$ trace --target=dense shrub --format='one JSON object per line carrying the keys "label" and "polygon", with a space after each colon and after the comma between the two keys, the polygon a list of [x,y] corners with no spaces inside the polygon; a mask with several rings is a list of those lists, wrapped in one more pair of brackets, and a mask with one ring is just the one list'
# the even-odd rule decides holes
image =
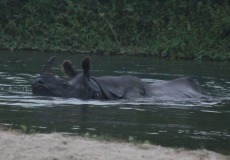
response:
{"label": "dense shrub", "polygon": [[226,0],[219,1],[215,0],[195,0],[189,1],[167,0],[157,0],[153,1],[149,0],[127,0],[123,1],[115,0],[97,0],[93,1],[87,0],[38,0],[34,1],[28,0],[1,0],[0,5],[0,48],[15,50],[26,49],[64,51],[69,51],[73,52],[94,50],[96,53],[113,54],[127,54],[150,55],[162,57],[178,58],[199,59],[230,60],[230,2]]}

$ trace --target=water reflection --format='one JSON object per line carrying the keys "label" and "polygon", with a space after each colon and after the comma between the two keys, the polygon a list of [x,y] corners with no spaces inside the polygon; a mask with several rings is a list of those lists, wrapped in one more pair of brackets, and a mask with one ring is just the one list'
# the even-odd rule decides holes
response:
{"label": "water reflection", "polygon": [[[12,126],[16,128],[22,124],[38,132],[63,132],[73,134],[79,134],[84,133],[108,135],[129,140],[130,136],[137,140],[149,141],[157,144],[169,146],[179,146],[193,148],[198,148],[203,145],[206,148],[221,151],[230,151],[230,127],[229,123],[230,119],[230,84],[228,76],[230,65],[226,64],[210,62],[206,63],[190,62],[161,61],[148,58],[138,57],[129,57],[130,63],[127,64],[125,57],[93,57],[93,66],[92,75],[110,75],[131,74],[142,78],[142,80],[151,83],[191,75],[195,77],[201,84],[207,92],[208,96],[201,99],[193,100],[188,99],[178,100],[165,98],[144,98],[132,100],[108,101],[85,101],[72,98],[68,99],[64,98],[35,96],[31,94],[31,82],[39,73],[44,63],[50,55],[26,53],[6,54],[0,55],[4,61],[0,66],[0,124],[8,127]],[[57,54],[57,59],[53,69],[56,74],[60,76],[65,76],[60,72],[59,65],[63,59],[66,59],[66,55],[61,54]],[[75,66],[80,68],[80,60],[84,56],[68,55],[69,59],[76,59]],[[81,68],[77,70],[81,73]]]}

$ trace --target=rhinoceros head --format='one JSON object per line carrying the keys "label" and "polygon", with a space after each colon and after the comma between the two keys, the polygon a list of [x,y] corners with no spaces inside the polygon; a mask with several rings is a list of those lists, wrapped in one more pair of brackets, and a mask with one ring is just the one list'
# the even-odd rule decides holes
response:
{"label": "rhinoceros head", "polygon": [[99,90],[96,85],[91,82],[90,81],[90,76],[89,72],[90,68],[90,59],[91,58],[87,57],[82,61],[82,65],[83,73],[78,74],[73,68],[70,61],[64,61],[62,64],[62,68],[66,75],[68,75],[71,79],[67,81],[63,79],[59,78],[52,73],[51,68],[55,57],[51,57],[48,61],[41,73],[32,83],[32,92],[37,95],[46,96],[68,97],[83,99],[89,99],[93,98],[94,99],[98,97],[96,96],[100,96]]}

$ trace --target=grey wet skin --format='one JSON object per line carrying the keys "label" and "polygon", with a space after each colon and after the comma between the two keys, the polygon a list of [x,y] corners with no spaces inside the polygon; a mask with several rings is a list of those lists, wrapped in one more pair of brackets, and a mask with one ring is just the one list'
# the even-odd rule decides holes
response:
{"label": "grey wet skin", "polygon": [[51,96],[72,98],[76,98],[86,100],[90,99],[107,100],[128,99],[148,97],[164,97],[166,96],[170,98],[198,98],[204,96],[205,93],[201,87],[193,78],[189,77],[178,78],[178,79],[156,83],[148,83],[141,81],[138,77],[129,75],[113,76],[107,76],[95,77],[90,75],[90,58],[86,57],[82,62],[82,73],[77,73],[73,67],[70,61],[64,61],[62,64],[62,69],[66,75],[70,77],[69,81],[59,78],[54,75],[51,70],[52,64],[55,58],[56,57],[51,57],[48,61],[39,77],[36,78],[32,83],[32,92],[37,95],[46,96]]}

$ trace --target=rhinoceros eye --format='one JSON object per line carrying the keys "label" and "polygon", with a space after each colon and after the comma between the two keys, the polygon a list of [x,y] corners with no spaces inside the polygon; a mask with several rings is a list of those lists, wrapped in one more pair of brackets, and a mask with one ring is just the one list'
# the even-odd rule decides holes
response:
{"label": "rhinoceros eye", "polygon": [[57,83],[63,87],[67,87],[68,86],[68,82],[63,80],[61,80]]}
{"label": "rhinoceros eye", "polygon": [[84,90],[85,88],[83,84],[78,84],[77,83],[76,88],[80,90]]}

